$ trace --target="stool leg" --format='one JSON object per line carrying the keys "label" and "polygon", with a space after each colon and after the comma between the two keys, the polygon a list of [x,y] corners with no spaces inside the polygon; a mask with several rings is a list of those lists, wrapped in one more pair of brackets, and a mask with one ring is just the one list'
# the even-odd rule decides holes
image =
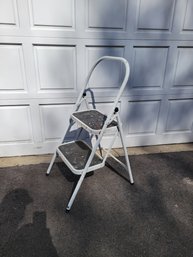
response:
{"label": "stool leg", "polygon": [[85,176],[86,174],[86,170],[84,170],[80,177],[80,178],[76,186],[70,199],[66,208],[66,211],[69,212],[75,199],[78,192]]}
{"label": "stool leg", "polygon": [[49,165],[48,170],[47,168],[46,175],[48,176],[50,174],[51,170],[56,158],[57,154],[55,152],[54,154]]}
{"label": "stool leg", "polygon": [[66,209],[67,212],[70,211],[72,205],[79,190],[85,176],[89,169],[89,167],[92,161],[96,151],[99,145],[103,135],[103,133],[102,131],[98,138],[94,146],[93,147],[92,152],[91,152],[86,164],[84,170],[83,170],[78,182],[71,197]]}
{"label": "stool leg", "polygon": [[125,156],[126,163],[127,169],[129,176],[131,185],[132,184],[134,184],[133,176],[132,173],[130,164],[128,156],[127,149],[125,144],[125,140],[122,128],[122,123],[121,123],[119,115],[117,117],[119,132],[123,148]]}

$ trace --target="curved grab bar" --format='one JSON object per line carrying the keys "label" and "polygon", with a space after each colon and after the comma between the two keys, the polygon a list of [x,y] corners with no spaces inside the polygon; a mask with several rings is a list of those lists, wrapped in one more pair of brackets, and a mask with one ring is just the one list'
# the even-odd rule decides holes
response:
{"label": "curved grab bar", "polygon": [[121,85],[117,96],[114,102],[114,106],[116,107],[118,103],[120,96],[121,96],[126,85],[130,74],[130,67],[128,62],[125,58],[121,57],[108,56],[104,56],[100,58],[99,58],[95,64],[92,67],[89,72],[85,82],[85,85],[81,91],[79,96],[78,98],[75,106],[77,106],[79,103],[81,99],[83,94],[88,86],[89,81],[91,76],[93,72],[96,67],[101,61],[106,60],[118,61],[123,63],[125,67],[125,73],[124,78]]}

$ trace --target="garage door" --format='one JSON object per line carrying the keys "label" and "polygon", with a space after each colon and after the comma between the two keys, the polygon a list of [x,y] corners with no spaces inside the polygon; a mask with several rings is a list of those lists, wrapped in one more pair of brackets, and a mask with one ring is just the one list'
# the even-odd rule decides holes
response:
{"label": "garage door", "polygon": [[[131,74],[128,85],[120,102],[121,115],[124,125],[127,146],[188,142],[192,141],[193,99],[193,0],[104,0],[0,0],[0,156],[28,154],[40,154],[52,152],[60,140],[67,125],[67,121],[78,93],[82,87],[85,77],[93,63],[101,56],[108,55],[125,57],[131,65]],[[116,94],[123,71],[121,67],[107,63],[98,69],[92,80],[96,94],[96,103],[99,108],[108,111]],[[109,139],[110,135],[104,141],[105,145]],[[115,146],[119,146],[118,140]]]}

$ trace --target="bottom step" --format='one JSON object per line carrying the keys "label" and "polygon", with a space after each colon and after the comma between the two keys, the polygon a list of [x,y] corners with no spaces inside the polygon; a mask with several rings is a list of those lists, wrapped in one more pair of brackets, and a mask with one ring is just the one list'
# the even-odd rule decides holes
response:
{"label": "bottom step", "polygon": [[[57,149],[57,152],[66,165],[70,168],[73,173],[80,175],[84,169],[84,168],[91,153],[92,149],[90,146],[83,141],[73,141],[75,142],[71,142],[60,145]],[[103,161],[103,160],[99,155],[95,154],[88,171],[89,172],[102,167],[104,166]]]}

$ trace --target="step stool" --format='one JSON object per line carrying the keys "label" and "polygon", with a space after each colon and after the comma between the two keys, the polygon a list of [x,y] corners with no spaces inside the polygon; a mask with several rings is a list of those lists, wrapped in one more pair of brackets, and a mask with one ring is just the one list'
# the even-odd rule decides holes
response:
{"label": "step stool", "polygon": [[[71,116],[66,134],[75,123],[81,128],[76,140],[70,142],[62,143],[58,146],[54,154],[47,170],[46,175],[50,174],[53,165],[57,156],[59,156],[62,160],[73,173],[80,176],[66,208],[67,213],[70,210],[86,174],[97,169],[104,167],[108,156],[110,156],[123,166],[128,173],[131,185],[134,183],[129,160],[125,143],[125,139],[122,128],[119,112],[118,103],[129,78],[130,70],[128,62],[122,57],[103,56],[97,61],[91,69],[88,75],[84,86],[78,98],[74,107],[74,111]],[[121,86],[112,106],[112,108],[108,115],[101,113],[95,109],[91,109],[87,97],[87,92],[92,91],[89,87],[89,81],[93,72],[98,64],[104,60],[120,62],[120,63],[124,64],[125,70],[125,74]],[[126,165],[110,153],[116,138],[119,134],[125,155]],[[92,137],[95,136],[96,138],[95,142],[92,147],[84,141],[79,139],[80,134],[83,129],[87,131]],[[104,135],[108,130],[112,130],[113,136],[107,150],[102,148],[100,144]],[[82,110],[79,110],[83,102],[85,102],[86,109]]]}

